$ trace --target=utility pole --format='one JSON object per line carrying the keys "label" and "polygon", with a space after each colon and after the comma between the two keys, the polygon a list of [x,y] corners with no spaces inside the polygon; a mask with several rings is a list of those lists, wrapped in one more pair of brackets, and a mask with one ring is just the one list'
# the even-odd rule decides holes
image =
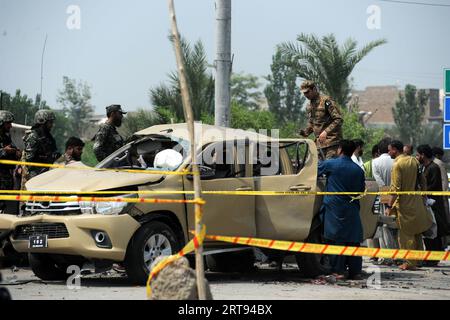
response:
{"label": "utility pole", "polygon": [[41,109],[42,105],[43,98],[42,95],[42,90],[43,76],[43,72],[44,56],[47,39],[48,35],[46,33],[46,35],[43,47],[41,59],[41,71],[40,88],[40,94],[39,109]]}
{"label": "utility pole", "polygon": [[215,66],[216,70],[215,85],[215,125],[228,127],[230,123],[230,78],[232,66],[231,57],[231,0],[216,0],[216,53]]}

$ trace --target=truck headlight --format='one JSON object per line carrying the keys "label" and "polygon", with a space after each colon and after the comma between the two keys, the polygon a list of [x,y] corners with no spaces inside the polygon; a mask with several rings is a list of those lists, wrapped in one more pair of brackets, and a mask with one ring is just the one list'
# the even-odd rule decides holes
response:
{"label": "truck headlight", "polygon": [[130,203],[124,202],[96,202],[95,205],[95,211],[97,214],[110,215],[117,215],[121,213],[129,204]]}
{"label": "truck headlight", "polygon": [[[94,214],[113,215],[117,215],[123,213],[126,209],[133,205],[132,203],[124,202],[95,202],[88,201],[79,203],[81,212],[84,214]],[[132,198],[138,196],[135,194],[128,195],[122,196],[116,198]]]}

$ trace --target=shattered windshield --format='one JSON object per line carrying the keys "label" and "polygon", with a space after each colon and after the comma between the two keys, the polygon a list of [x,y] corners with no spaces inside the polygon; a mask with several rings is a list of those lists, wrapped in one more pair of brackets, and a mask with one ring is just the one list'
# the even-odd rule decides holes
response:
{"label": "shattered windshield", "polygon": [[95,167],[99,168],[130,169],[145,170],[166,170],[173,171],[177,170],[188,154],[189,150],[189,143],[182,139],[174,137],[170,137],[159,135],[146,137],[130,143],[119,149],[105,159]]}

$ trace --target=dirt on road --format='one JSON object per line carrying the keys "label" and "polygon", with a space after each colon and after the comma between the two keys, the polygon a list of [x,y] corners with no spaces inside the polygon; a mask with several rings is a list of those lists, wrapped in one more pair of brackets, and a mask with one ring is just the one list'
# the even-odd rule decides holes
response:
{"label": "dirt on road", "polygon": [[[210,284],[214,299],[227,300],[290,300],[313,299],[370,299],[377,300],[400,299],[429,299],[433,300],[450,299],[450,262],[441,262],[437,267],[429,268],[422,268],[417,271],[400,271],[397,267],[383,266],[375,266],[366,260],[364,263],[365,279],[359,281],[337,280],[333,278],[307,279],[303,278],[294,264],[284,264],[281,271],[275,268],[271,268],[266,264],[258,264],[255,272],[243,274],[232,274],[207,272],[206,276]],[[79,288],[73,281],[68,285],[64,282],[44,282],[35,277],[29,269],[4,269],[0,271],[3,275],[3,286],[9,289],[13,299],[22,300],[35,300],[44,299],[59,300],[98,299],[130,299],[135,300],[146,299],[146,292],[145,287],[131,286],[123,273],[111,272],[82,276]]]}

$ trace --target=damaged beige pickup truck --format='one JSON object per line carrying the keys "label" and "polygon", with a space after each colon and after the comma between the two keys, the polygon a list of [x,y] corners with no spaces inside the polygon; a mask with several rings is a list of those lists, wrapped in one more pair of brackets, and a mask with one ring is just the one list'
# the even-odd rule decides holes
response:
{"label": "damaged beige pickup truck", "polygon": [[[192,236],[189,231],[194,228],[194,208],[193,204],[175,203],[74,202],[27,202],[24,211],[20,216],[0,214],[0,237],[9,240],[16,251],[29,254],[30,267],[38,277],[47,281],[68,278],[66,270],[69,265],[81,265],[87,262],[103,265],[122,264],[130,280],[140,284],[145,283],[152,263],[157,256],[173,254],[180,250]],[[201,170],[202,187],[203,191],[324,191],[325,179],[317,177],[318,155],[314,142],[306,139],[279,139],[249,131],[195,124],[198,149],[195,153]],[[186,124],[155,125],[136,133],[135,139],[99,163],[96,168],[107,168],[115,170],[87,170],[79,168],[54,169],[30,180],[26,186],[28,190],[82,192],[113,191],[115,197],[138,197],[135,191],[179,191],[174,194],[139,194],[144,198],[193,199],[193,193],[183,193],[194,189],[191,175],[147,174],[153,170],[189,171],[191,155]],[[239,236],[283,240],[321,242],[321,224],[318,215],[322,200],[320,196],[278,195],[227,195],[205,194],[204,221],[209,235]],[[254,252],[251,248],[213,241],[205,241],[206,264],[212,271],[246,271],[255,264]],[[361,214],[365,238],[373,237],[379,216],[374,212],[375,196],[364,196],[361,201]],[[325,271],[324,257],[312,254],[297,254],[296,259],[302,272],[309,277]],[[175,157],[155,166],[155,158],[164,150],[181,154],[180,158]],[[367,191],[377,191],[376,182],[367,180]],[[120,172],[120,169],[138,169],[143,173]]]}

